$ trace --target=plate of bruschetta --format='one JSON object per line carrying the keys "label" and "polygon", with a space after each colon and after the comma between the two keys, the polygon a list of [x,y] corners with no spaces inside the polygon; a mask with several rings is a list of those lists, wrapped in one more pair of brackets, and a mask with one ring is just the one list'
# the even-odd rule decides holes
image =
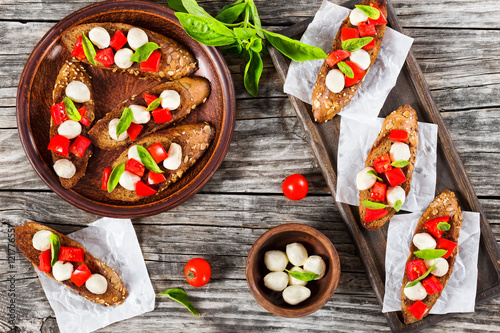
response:
{"label": "plate of bruschetta", "polygon": [[191,38],[185,33],[171,9],[157,4],[138,1],[109,2],[91,5],[68,16],[53,27],[40,41],[31,55],[22,74],[17,96],[17,118],[20,137],[27,156],[39,176],[58,195],[76,207],[98,215],[130,218],[152,215],[174,207],[195,194],[211,177],[220,165],[227,152],[233,133],[235,117],[235,102],[234,89],[229,72],[222,58],[215,48],[202,45]]}

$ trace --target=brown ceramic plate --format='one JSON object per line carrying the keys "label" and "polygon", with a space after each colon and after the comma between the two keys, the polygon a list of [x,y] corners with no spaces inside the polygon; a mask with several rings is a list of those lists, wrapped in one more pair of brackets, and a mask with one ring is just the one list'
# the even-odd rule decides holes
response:
{"label": "brown ceramic plate", "polygon": [[[227,152],[233,134],[235,118],[235,99],[234,88],[229,71],[222,58],[215,48],[202,45],[189,37],[183,30],[171,9],[158,4],[140,1],[106,1],[86,7],[66,17],[53,27],[42,39],[35,48],[28,61],[21,77],[17,97],[17,117],[19,133],[23,147],[29,160],[40,177],[59,196],[73,205],[86,211],[99,215],[126,218],[149,216],[170,209],[191,197],[208,181],[220,165]],[[63,47],[60,38],[62,32],[75,25],[93,22],[122,22],[154,31],[174,39],[186,46],[195,56],[199,63],[199,70],[194,74],[208,78],[211,83],[211,94],[205,103],[183,120],[180,124],[207,121],[215,127],[216,131],[215,139],[203,156],[179,181],[157,196],[147,197],[137,202],[131,203],[110,200],[100,188],[103,169],[111,164],[122,150],[112,151],[103,151],[94,147],[94,152],[89,162],[86,174],[73,189],[67,190],[62,187],[52,168],[53,163],[47,147],[49,142],[50,109],[52,102],[52,91],[58,71],[66,59],[70,59],[70,52]],[[92,79],[96,109],[96,120],[102,118],[108,110],[126,98],[152,86],[157,85],[158,81],[144,80],[124,74],[114,73],[86,66]]]}

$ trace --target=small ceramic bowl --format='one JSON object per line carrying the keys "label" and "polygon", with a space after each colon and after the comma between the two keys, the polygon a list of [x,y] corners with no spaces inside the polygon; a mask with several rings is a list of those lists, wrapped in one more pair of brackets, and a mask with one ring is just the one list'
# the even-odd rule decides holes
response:
{"label": "small ceramic bowl", "polygon": [[[250,250],[246,263],[246,279],[251,292],[259,304],[271,313],[285,317],[300,317],[308,315],[320,309],[333,295],[338,285],[340,274],[340,262],[336,249],[328,238],[321,232],[306,225],[294,223],[289,223],[271,229],[262,235],[254,244]],[[285,252],[286,245],[295,242],[301,243],[307,250],[309,255],[320,255],[326,263],[326,273],[321,279],[308,282],[307,286],[311,291],[311,296],[303,302],[296,305],[289,305],[283,300],[282,293],[268,289],[264,284],[264,276],[269,272],[264,263],[264,254],[271,250],[280,250]],[[288,269],[291,267],[289,263]]]}

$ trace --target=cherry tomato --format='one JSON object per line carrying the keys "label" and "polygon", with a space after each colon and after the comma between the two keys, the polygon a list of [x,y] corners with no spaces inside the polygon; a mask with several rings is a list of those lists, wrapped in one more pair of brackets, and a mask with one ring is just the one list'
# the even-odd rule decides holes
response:
{"label": "cherry tomato", "polygon": [[282,189],[285,196],[291,200],[301,200],[307,195],[308,191],[308,183],[305,177],[299,174],[292,174],[285,179],[282,184]]}
{"label": "cherry tomato", "polygon": [[187,263],[185,267],[185,276],[187,280],[191,285],[195,287],[199,287],[203,286],[209,282],[211,275],[211,268],[209,263],[205,260],[201,258],[194,258]]}

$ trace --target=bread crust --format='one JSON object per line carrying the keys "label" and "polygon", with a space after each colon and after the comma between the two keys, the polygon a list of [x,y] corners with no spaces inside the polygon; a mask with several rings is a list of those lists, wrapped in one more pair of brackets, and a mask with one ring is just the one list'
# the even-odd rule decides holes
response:
{"label": "bread crust", "polygon": [[[426,209],[420,218],[414,234],[426,232],[424,224],[428,221],[435,218],[445,216],[450,216],[449,225],[450,223],[450,230],[444,232],[442,238],[458,243],[459,234],[463,222],[463,218],[458,201],[454,193],[448,190],[444,190],[441,194],[434,199]],[[402,285],[401,298],[402,311],[405,323],[408,324],[418,321],[406,308],[415,302],[407,298],[404,292],[404,288],[409,281],[406,273],[402,273],[404,274]],[[458,245],[447,260],[449,265],[448,272],[442,277],[437,277],[441,284],[445,287],[453,271],[453,268],[459,249]],[[428,295],[422,302],[430,309],[423,317],[427,316],[433,306],[441,294],[441,292],[432,295]],[[419,259],[412,253],[418,250],[412,242],[410,246],[410,253],[407,262]]]}
{"label": "bread crust", "polygon": [[[334,93],[327,88],[325,81],[330,68],[325,60],[319,72],[318,77],[313,90],[312,99],[312,110],[315,121],[319,123],[324,123],[331,119],[338,113],[348,104],[354,96],[364,80],[369,70],[375,61],[378,54],[385,30],[386,25],[376,25],[375,47],[368,51],[371,60],[370,65],[366,71],[365,75],[361,81],[351,86],[345,88],[338,93]],[[330,52],[342,49],[341,32],[343,28],[357,28],[350,23],[348,16],[343,22],[337,33]],[[376,4],[380,9],[384,16],[387,17],[387,9],[385,0],[364,0],[358,5],[365,5]]]}
{"label": "bread crust", "polygon": [[[85,284],[80,287],[77,286],[70,280],[60,282],[73,291],[90,301],[106,306],[114,306],[122,304],[128,296],[128,292],[119,275],[111,268],[102,261],[96,258],[86,250],[84,246],[62,234],[46,226],[33,222],[28,222],[21,226],[15,226],[15,242],[20,250],[33,265],[38,269],[39,261],[39,257],[42,252],[35,249],[32,244],[33,235],[40,230],[48,230],[55,234],[59,237],[61,246],[82,248],[85,250],[84,255],[84,262],[88,267],[92,274],[100,274],[105,277],[108,283],[107,291],[103,294],[98,295],[90,292],[85,286]],[[75,270],[81,263],[72,262]],[[51,272],[45,274],[50,277],[54,278]]]}

